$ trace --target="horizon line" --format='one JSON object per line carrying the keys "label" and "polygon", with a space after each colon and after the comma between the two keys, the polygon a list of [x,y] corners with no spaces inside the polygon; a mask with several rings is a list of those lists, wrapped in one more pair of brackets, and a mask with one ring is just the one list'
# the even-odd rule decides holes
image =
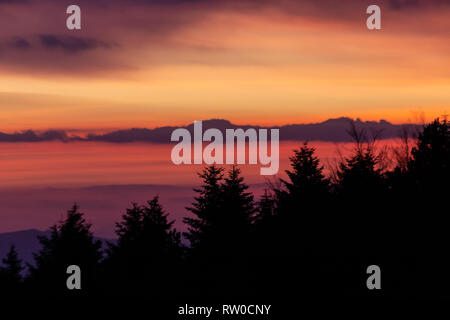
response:
{"label": "horizon line", "polygon": [[31,127],[19,129],[0,131],[0,134],[12,134],[23,133],[31,131],[35,133],[41,133],[57,131],[74,133],[78,132],[85,133],[108,133],[118,131],[137,129],[142,129],[153,130],[163,128],[179,128],[191,126],[196,121],[208,122],[209,121],[221,121],[228,122],[232,125],[245,127],[248,126],[264,128],[277,128],[294,125],[311,125],[320,124],[334,120],[344,120],[365,123],[384,123],[397,126],[406,125],[423,125],[424,123],[408,121],[400,122],[394,122],[381,118],[377,120],[364,120],[359,117],[354,118],[349,116],[340,116],[338,117],[331,117],[321,121],[297,122],[287,122],[280,124],[267,124],[244,122],[246,123],[235,122],[226,118],[214,117],[206,119],[197,120],[193,120],[187,123],[169,124],[166,125],[162,124],[154,126],[138,126],[108,127],[88,128],[52,127],[37,129]]}

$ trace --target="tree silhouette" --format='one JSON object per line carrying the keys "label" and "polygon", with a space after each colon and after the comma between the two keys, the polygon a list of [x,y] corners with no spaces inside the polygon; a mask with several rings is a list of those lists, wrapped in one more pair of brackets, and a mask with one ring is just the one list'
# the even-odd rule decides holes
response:
{"label": "tree silhouette", "polygon": [[213,287],[215,294],[224,295],[229,294],[235,290],[233,283],[239,282],[241,286],[240,294],[246,294],[248,277],[250,270],[248,257],[253,218],[256,210],[252,194],[248,192],[248,187],[240,175],[240,171],[235,165],[230,169],[224,179],[223,169],[213,165],[205,168],[199,175],[203,182],[202,186],[194,190],[199,194],[192,206],[187,208],[194,216],[185,218],[185,222],[188,226],[188,231],[184,236],[191,241],[190,258],[190,274],[196,283],[190,283],[196,292],[200,293]]}
{"label": "tree silhouette", "polygon": [[[202,251],[206,255],[215,255],[219,252],[221,256],[228,255],[235,255],[244,244],[244,238],[248,237],[251,227],[254,215],[256,211],[252,193],[247,192],[248,186],[244,183],[244,179],[240,175],[240,169],[235,166],[232,167],[225,178],[223,178],[223,168],[219,168],[213,165],[205,168],[199,176],[203,179],[203,184],[200,189],[193,189],[199,194],[192,206],[187,208],[196,217],[188,217],[184,219],[185,223],[189,226],[189,232],[185,233],[186,238],[190,240],[194,251],[198,249]],[[230,232],[234,237],[229,237]]]}
{"label": "tree silhouette", "polygon": [[[281,218],[280,223],[285,230],[284,234],[288,235],[287,245],[300,246],[304,248],[306,243],[311,243],[312,237],[317,238],[323,228],[323,214],[328,209],[324,207],[330,201],[329,188],[330,183],[323,173],[324,169],[315,153],[315,148],[310,147],[306,141],[299,149],[294,150],[294,154],[290,159],[290,170],[285,170],[289,180],[280,179],[284,188],[277,191],[279,200],[278,207],[280,208]],[[293,235],[299,241],[292,240]]]}
{"label": "tree silhouette", "polygon": [[[256,210],[254,201],[253,194],[247,191],[249,186],[244,183],[244,179],[240,174],[240,169],[234,165],[230,170],[222,185],[223,203],[221,210],[223,212],[222,221],[220,221],[220,227],[223,233],[219,232],[224,238],[228,238],[226,242],[226,246],[235,253],[237,251],[246,247],[251,230]],[[231,237],[227,236],[230,232],[234,235]],[[221,249],[226,250],[223,246]]]}
{"label": "tree silhouette", "polygon": [[[404,223],[403,210],[399,211],[394,209],[399,199],[395,199],[392,194],[388,179],[389,175],[385,150],[376,148],[377,134],[370,139],[364,131],[358,130],[353,123],[349,132],[354,140],[354,146],[352,154],[342,160],[337,171],[337,180],[334,186],[335,196],[335,210],[338,214],[338,219],[333,221],[337,231],[333,250],[346,259],[342,261],[344,277],[351,279],[346,285],[348,289],[361,295],[368,294],[365,286],[361,286],[359,279],[365,277],[365,269],[368,265],[375,264],[381,268],[390,270],[390,276],[395,275],[398,279],[402,278],[399,266],[406,264],[409,259],[408,252],[404,244],[406,234],[403,229],[402,222]],[[407,291],[407,287],[398,286],[402,281],[395,282],[390,278],[385,277],[385,287],[394,290],[403,290]],[[408,273],[408,268],[404,268],[404,274]]]}
{"label": "tree silhouette", "polygon": [[198,196],[194,198],[195,202],[190,207],[185,208],[195,216],[182,219],[188,226],[188,232],[184,233],[184,235],[190,242],[191,247],[193,252],[210,250],[214,245],[214,239],[216,236],[214,233],[220,214],[222,202],[222,187],[223,173],[224,169],[214,165],[206,167],[203,170],[199,175],[203,182],[200,188],[194,189]]}
{"label": "tree silhouette", "polygon": [[175,270],[179,267],[183,253],[183,248],[179,232],[172,228],[174,221],[168,221],[168,216],[158,201],[160,197],[156,196],[145,205],[141,207],[135,203],[122,217],[122,221],[116,224],[117,244],[110,244],[108,255],[104,265],[108,274],[115,278],[112,289],[119,292],[125,292],[129,294],[149,294],[158,295],[170,289],[173,282]]}
{"label": "tree silhouette", "polygon": [[363,198],[366,200],[372,198],[381,191],[384,186],[384,167],[382,163],[383,157],[382,153],[376,153],[375,147],[376,137],[371,140],[367,137],[364,131],[359,131],[353,123],[349,132],[354,140],[354,148],[352,156],[344,159],[340,164],[337,174],[338,179],[337,183],[338,191],[342,197]]}
{"label": "tree silhouette", "polygon": [[[39,253],[34,255],[35,262],[35,266],[29,265],[30,273],[28,283],[34,293],[56,296],[73,295],[87,295],[96,291],[96,282],[98,274],[98,266],[99,262],[102,257],[101,248],[101,242],[94,239],[90,224],[85,221],[83,213],[79,212],[78,204],[74,204],[72,208],[68,211],[64,220],[50,228],[51,232],[49,237],[43,236],[39,238],[42,248]],[[76,265],[80,267],[82,284],[80,290],[67,290],[66,281],[68,277],[67,267],[71,265]]]}
{"label": "tree silhouette", "polygon": [[319,160],[315,155],[315,148],[309,147],[306,141],[300,149],[294,150],[294,156],[290,157],[290,162],[291,170],[286,170],[289,180],[281,180],[283,184],[286,188],[289,195],[294,198],[307,197],[310,195],[323,196],[327,194],[329,190],[329,182],[323,172],[324,169]]}
{"label": "tree silhouette", "polygon": [[450,257],[448,253],[448,246],[450,239],[448,228],[448,208],[447,199],[450,192],[449,182],[450,178],[450,136],[449,123],[445,120],[436,119],[425,127],[418,137],[416,146],[412,149],[410,159],[407,166],[408,170],[402,174],[393,186],[396,196],[410,200],[403,203],[401,209],[408,214],[403,221],[402,227],[410,231],[407,236],[410,241],[409,251],[415,255],[418,265],[418,270],[422,271],[420,278],[429,280],[416,285],[422,292],[429,292],[429,296],[442,296],[446,294],[447,289],[450,284],[450,279],[441,275],[447,273],[450,266]]}
{"label": "tree silhouette", "polygon": [[24,268],[16,250],[14,245],[11,245],[10,249],[7,254],[5,258],[2,259],[3,266],[0,269],[0,296],[16,296],[20,291],[22,283],[22,278],[21,273]]}
{"label": "tree silhouette", "polygon": [[274,219],[270,217],[272,230],[266,230],[267,235],[264,237],[270,237],[270,234],[277,234],[276,241],[280,241],[279,246],[288,252],[298,252],[299,248],[305,248],[306,243],[311,243],[311,237],[317,237],[318,233],[322,229],[323,225],[322,213],[326,211],[324,206],[330,201],[330,182],[325,176],[319,160],[315,154],[315,149],[311,147],[305,142],[300,148],[293,151],[294,155],[290,157],[290,170],[285,171],[288,179],[280,179],[281,187],[273,188],[272,199],[266,199],[265,205],[268,205],[267,200],[272,201],[275,209]]}
{"label": "tree silhouette", "polygon": [[[314,290],[314,270],[318,268],[319,261],[318,256],[325,254],[324,247],[328,246],[329,233],[327,229],[328,207],[330,201],[329,180],[324,176],[323,167],[315,154],[315,149],[311,147],[305,142],[300,148],[293,150],[294,154],[290,158],[290,168],[285,171],[288,179],[280,179],[279,186],[273,187],[270,193],[266,192],[259,203],[259,210],[255,226],[255,253],[258,254],[254,268],[260,269],[264,266],[260,272],[266,275],[271,273],[272,276],[264,281],[265,287],[259,288],[259,292],[263,290],[268,297],[282,290],[296,290],[300,287],[306,290]],[[309,275],[305,279],[303,275]]]}
{"label": "tree silhouette", "polygon": [[265,223],[273,220],[277,213],[277,199],[275,194],[270,189],[265,189],[263,194],[260,199],[256,204],[256,214],[253,222],[257,225]]}
{"label": "tree silhouette", "polygon": [[449,125],[446,119],[442,121],[437,119],[425,127],[418,137],[417,146],[412,149],[412,157],[408,164],[408,169],[413,177],[413,181],[419,192],[425,192],[428,194],[437,192],[441,195],[441,192],[448,183],[448,179],[450,175],[450,134]]}

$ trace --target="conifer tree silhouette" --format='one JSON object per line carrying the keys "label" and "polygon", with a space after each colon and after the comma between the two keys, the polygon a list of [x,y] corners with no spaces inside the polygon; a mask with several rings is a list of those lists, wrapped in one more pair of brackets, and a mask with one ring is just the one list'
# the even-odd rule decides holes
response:
{"label": "conifer tree silhouette", "polygon": [[316,155],[315,157],[315,148],[309,146],[306,141],[300,149],[294,150],[294,156],[290,157],[290,162],[291,170],[286,170],[289,180],[281,180],[283,184],[286,188],[288,193],[291,197],[307,197],[311,195],[316,197],[318,196],[322,197],[326,195],[329,190],[329,181],[325,176],[323,172],[324,169]]}
{"label": "conifer tree silhouette", "polygon": [[135,203],[122,217],[122,221],[116,224],[116,232],[118,236],[117,244],[110,243],[107,258],[104,265],[109,276],[115,279],[111,284],[111,290],[127,295],[161,295],[170,290],[175,282],[176,269],[180,267],[183,250],[180,233],[172,227],[174,222],[168,220],[168,215],[164,210],[159,201],[159,197],[155,196],[152,200],[148,201],[146,205],[140,206]]}
{"label": "conifer tree silhouette", "polygon": [[263,194],[260,199],[256,204],[256,210],[257,212],[254,219],[254,223],[257,225],[261,223],[265,223],[271,221],[277,213],[277,200],[276,196],[271,189],[265,189]]}
{"label": "conifer tree silhouette", "polygon": [[315,245],[323,237],[319,236],[324,228],[324,213],[329,209],[325,207],[329,200],[329,187],[330,183],[323,173],[324,169],[315,153],[315,148],[310,147],[306,141],[299,149],[294,150],[294,155],[290,157],[290,170],[285,170],[289,180],[280,179],[284,188],[278,191],[278,195],[279,201],[278,206],[281,212],[281,220],[282,228],[296,228],[283,233],[289,235],[294,235],[299,240],[288,239],[287,243],[301,248],[305,248],[306,243],[311,243],[312,238],[316,238]]}
{"label": "conifer tree silhouette", "polygon": [[[392,190],[393,195],[398,198],[413,197],[417,202],[411,207],[412,211],[421,202],[425,202],[429,205],[445,196],[449,189],[447,181],[450,177],[450,135],[449,124],[446,119],[442,120],[437,119],[425,126],[423,130],[417,137],[416,146],[412,148],[411,155],[408,157],[406,167],[397,166],[389,175],[389,185]],[[406,206],[409,204],[404,202],[403,205]]]}
{"label": "conifer tree silhouette", "polygon": [[5,258],[2,259],[3,266],[0,269],[0,296],[7,297],[19,295],[22,284],[22,277],[21,273],[24,268],[16,250],[14,245],[11,245],[10,249],[7,254]]}
{"label": "conifer tree silhouette", "polygon": [[410,173],[414,177],[413,182],[419,192],[426,192],[429,196],[435,193],[442,194],[442,191],[448,189],[448,179],[450,176],[450,135],[449,124],[445,118],[443,121],[437,119],[425,127],[418,137],[417,146],[412,149],[412,156],[408,164],[408,169]]}
{"label": "conifer tree silhouette", "polygon": [[384,183],[384,173],[382,163],[383,157],[383,153],[377,153],[375,149],[376,137],[369,138],[364,130],[359,130],[354,123],[352,123],[349,132],[354,141],[354,146],[353,153],[350,157],[343,159],[339,166],[337,173],[338,182],[337,189],[338,193],[344,198],[347,197],[368,200],[379,194],[385,186]]}
{"label": "conifer tree silhouette", "polygon": [[351,123],[349,133],[354,142],[354,147],[351,155],[341,160],[336,176],[337,180],[334,185],[335,197],[334,209],[337,219],[332,219],[334,226],[334,239],[332,251],[339,253],[340,257],[345,257],[343,274],[351,280],[347,280],[345,286],[350,290],[357,290],[360,294],[367,293],[367,288],[361,285],[359,279],[365,276],[365,269],[368,265],[375,264],[383,269],[388,267],[384,264],[389,261],[393,251],[398,247],[392,241],[395,235],[394,230],[390,224],[391,214],[385,207],[389,204],[385,202],[388,195],[388,185],[386,179],[385,154],[376,148],[377,135],[368,136],[363,129],[358,129],[355,123]]}
{"label": "conifer tree silhouette", "polygon": [[248,273],[250,269],[248,265],[248,257],[253,218],[256,210],[252,194],[247,191],[248,187],[241,176],[238,168],[234,166],[229,170],[225,178],[223,174],[224,169],[213,165],[205,168],[199,175],[203,182],[202,186],[194,190],[199,194],[192,206],[187,208],[194,216],[185,218],[185,222],[188,226],[188,231],[184,234],[191,243],[190,255],[191,273],[197,283],[196,287],[200,292],[214,288],[213,293],[219,295],[226,295],[237,289],[232,283],[239,283],[239,294],[245,294],[249,288],[247,287]]}
{"label": "conifer tree silhouette", "polygon": [[198,174],[204,183],[200,187],[193,190],[199,195],[193,199],[195,200],[191,207],[185,208],[195,216],[193,217],[187,217],[182,220],[188,225],[188,232],[183,234],[190,242],[191,248],[191,252],[197,253],[199,251],[211,251],[216,244],[214,239],[218,236],[214,234],[217,223],[221,214],[220,210],[223,203],[222,192],[223,168],[214,165],[204,168],[202,172]]}
{"label": "conifer tree silhouette", "polygon": [[244,183],[244,179],[240,175],[240,169],[234,166],[229,170],[227,177],[223,178],[223,168],[219,168],[214,165],[205,168],[199,176],[203,179],[203,184],[200,189],[194,189],[199,195],[191,207],[186,208],[196,216],[183,219],[188,226],[189,232],[185,233],[186,238],[190,240],[193,250],[204,250],[205,255],[219,255],[223,256],[228,254],[232,255],[236,254],[238,249],[244,245],[243,240],[250,232],[253,218],[256,211],[252,193],[247,192],[248,186]]}
{"label": "conifer tree silhouette", "polygon": [[[42,248],[37,254],[34,254],[35,266],[29,265],[30,273],[27,282],[34,294],[54,296],[79,295],[84,296],[95,292],[97,283],[98,273],[98,264],[102,257],[101,248],[101,242],[94,239],[90,224],[84,219],[84,214],[80,212],[77,204],[74,204],[72,208],[68,211],[64,220],[50,228],[51,233],[49,237],[43,236],[39,238]],[[67,268],[71,265],[76,265],[80,267],[81,271],[81,290],[68,290],[66,283],[68,277]]]}
{"label": "conifer tree silhouette", "polygon": [[[280,179],[280,186],[272,189],[272,200],[265,199],[271,201],[275,212],[272,216],[271,231],[266,231],[268,238],[271,234],[277,234],[276,241],[280,241],[279,247],[286,252],[298,252],[301,248],[305,248],[306,243],[311,243],[311,237],[318,238],[318,233],[323,227],[323,212],[326,211],[325,205],[330,201],[330,182],[325,176],[323,172],[324,168],[315,154],[315,149],[310,147],[306,141],[300,148],[293,151],[294,155],[290,157],[290,169],[285,171],[288,179]],[[265,211],[271,211],[267,207]],[[270,204],[266,202],[265,205]]]}
{"label": "conifer tree silhouette", "polygon": [[244,178],[240,175],[241,171],[237,166],[233,166],[229,171],[227,177],[225,177],[224,182],[222,186],[223,200],[222,210],[224,215],[221,223],[221,227],[224,232],[223,236],[224,238],[231,233],[232,237],[228,236],[227,243],[227,247],[235,253],[235,254],[248,246],[248,238],[250,234],[256,211],[253,194],[247,191],[249,186],[244,183]]}
{"label": "conifer tree silhouette", "polygon": [[419,279],[428,279],[416,285],[422,297],[426,291],[429,297],[446,295],[450,280],[442,275],[447,273],[450,267],[450,257],[448,253],[448,248],[450,241],[450,236],[448,230],[449,214],[447,199],[450,193],[450,132],[449,123],[445,117],[442,121],[438,118],[424,127],[423,131],[419,134],[416,146],[412,149],[410,161],[407,166],[408,170],[404,173],[402,183],[395,185],[394,193],[408,200],[402,203],[401,212],[405,212],[401,230],[410,230],[404,237],[409,239],[409,251],[414,253],[418,262],[418,270],[422,270]]}
{"label": "conifer tree silhouette", "polygon": [[377,163],[377,160],[375,156],[370,150],[367,150],[356,154],[350,158],[345,160],[340,166],[340,171],[338,172],[339,182],[339,190],[343,196],[348,196],[352,197],[359,196],[373,196],[373,192],[376,192],[378,188],[382,186],[383,180],[382,172],[376,167]]}
{"label": "conifer tree silhouette", "polygon": [[[278,292],[289,286],[293,291],[295,287],[301,287],[305,290],[314,290],[314,272],[318,264],[317,254],[325,255],[324,249],[329,243],[330,235],[327,229],[328,210],[330,199],[329,181],[323,172],[323,167],[315,154],[315,149],[311,147],[305,142],[300,148],[293,150],[294,154],[290,158],[290,168],[285,171],[288,179],[281,179],[278,187],[272,187],[271,193],[266,193],[260,202],[257,221],[255,225],[256,241],[256,252],[260,252],[259,257],[259,265],[265,265],[265,274],[272,272],[272,278],[266,280],[272,292]],[[265,255],[266,259],[261,260]],[[284,283],[282,287],[279,283]]]}

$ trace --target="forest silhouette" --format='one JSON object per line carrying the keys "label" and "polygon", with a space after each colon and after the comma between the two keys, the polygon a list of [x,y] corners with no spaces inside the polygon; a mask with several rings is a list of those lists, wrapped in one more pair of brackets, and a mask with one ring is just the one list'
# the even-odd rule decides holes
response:
{"label": "forest silhouette", "polygon": [[[134,296],[173,298],[263,297],[267,299],[303,295],[318,297],[385,295],[394,298],[446,298],[450,279],[448,275],[450,268],[448,211],[450,150],[450,132],[447,120],[435,119],[415,135],[406,131],[401,134],[403,144],[391,153],[393,165],[389,165],[387,150],[377,148],[375,135],[359,130],[353,123],[348,131],[355,143],[351,156],[341,158],[330,174],[325,174],[324,166],[315,155],[315,149],[306,142],[293,152],[286,178],[271,183],[260,200],[254,198],[236,165],[229,170],[215,165],[206,167],[199,174],[201,183],[184,219],[188,231],[182,233],[175,229],[157,196],[142,205],[133,202],[116,225],[117,242],[109,243],[106,249],[94,237],[90,225],[76,204],[71,208],[63,220],[51,227],[50,236],[40,238],[41,250],[34,255],[35,264],[24,266],[13,245],[0,267],[0,293],[1,297]],[[382,290],[369,291],[366,286],[368,265],[379,265],[382,272]],[[68,265],[78,265],[82,271],[82,290],[68,290],[66,286]]]}

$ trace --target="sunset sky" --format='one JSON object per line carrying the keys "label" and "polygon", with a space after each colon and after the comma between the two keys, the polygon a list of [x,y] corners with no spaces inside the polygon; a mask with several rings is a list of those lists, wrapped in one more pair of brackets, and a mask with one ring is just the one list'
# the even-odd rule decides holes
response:
{"label": "sunset sky", "polygon": [[[25,130],[65,129],[74,132],[103,132],[121,128],[185,125],[197,120],[224,118],[235,124],[274,125],[317,122],[339,117],[350,117],[376,121],[383,119],[395,123],[416,123],[449,113],[450,88],[450,0],[337,1],[333,0],[258,0],[79,0],[72,2],[53,0],[0,0],[0,132],[10,133]],[[76,201],[94,224],[96,233],[106,237],[113,237],[114,223],[132,201],[143,202],[157,194],[179,225],[193,194],[192,187],[200,183],[196,174],[202,166],[174,166],[170,159],[171,145],[121,144],[94,142],[73,143],[53,142],[0,142],[0,232],[34,228],[47,229]],[[314,141],[318,156],[327,169],[337,155],[348,153],[349,147],[324,141]],[[267,178],[259,176],[259,165],[242,167],[246,181],[258,196],[267,185]],[[66,27],[66,9],[71,3],[81,6],[82,29],[70,31]],[[368,30],[366,9],[371,3],[381,6],[381,30]],[[280,143],[280,175],[284,174],[292,150],[300,141]],[[385,141],[388,146],[397,142]]]}
{"label": "sunset sky", "polygon": [[[449,112],[450,95],[450,0],[334,1],[304,0],[300,1],[150,0],[105,0],[95,1],[79,0],[73,3],[53,0],[0,0],[0,131],[55,128],[97,130],[133,127],[153,127],[161,125],[186,124],[198,119],[225,118],[235,123],[276,124],[315,122],[341,116],[360,117],[365,120],[385,119],[396,123],[417,122],[424,116],[428,120]],[[69,31],[66,27],[66,9],[69,4],[78,4],[82,11],[82,30]],[[370,3],[381,6],[382,30],[372,31],[366,28],[366,8]]]}

